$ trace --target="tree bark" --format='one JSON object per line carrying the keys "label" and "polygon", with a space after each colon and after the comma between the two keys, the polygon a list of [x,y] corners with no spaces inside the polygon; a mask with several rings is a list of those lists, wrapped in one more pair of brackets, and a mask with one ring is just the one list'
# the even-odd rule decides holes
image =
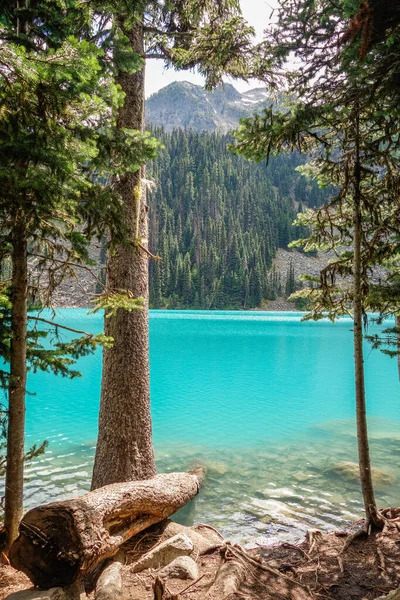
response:
{"label": "tree bark", "polygon": [[[152,431],[150,409],[148,328],[148,256],[139,247],[119,245],[115,253],[109,255],[107,261],[107,288],[113,290],[125,289],[131,291],[134,297],[144,297],[147,303],[143,309],[129,312],[119,308],[116,315],[105,319],[105,334],[114,338],[113,348],[103,350],[102,387],[98,437],[92,483],[92,489],[116,482],[128,481],[152,477],[156,472],[152,442]],[[141,183],[144,173],[143,169],[123,176],[116,186],[123,200],[125,221],[129,228],[132,241],[139,240],[145,248],[148,243],[148,220],[145,193]],[[120,110],[117,127],[144,130],[144,90],[145,72],[144,67],[133,75],[120,71],[117,80],[126,94],[124,107]],[[144,54],[143,29],[139,23],[128,33],[132,50],[140,55]]]}
{"label": "tree bark", "polygon": [[13,247],[11,256],[12,266],[12,300],[10,366],[10,380],[8,394],[8,415],[7,456],[5,490],[5,511],[4,524],[6,531],[6,552],[18,534],[18,527],[22,516],[23,506],[24,445],[25,437],[25,401],[26,379],[26,342],[27,320],[27,303],[28,287],[26,226],[24,217],[21,213],[17,216],[17,220],[13,235]]}
{"label": "tree bark", "polygon": [[26,574],[34,584],[45,589],[52,587],[69,585],[86,574],[106,558],[114,556],[126,540],[155,523],[162,521],[182,507],[198,493],[203,473],[175,473],[159,475],[149,480],[109,485],[71,500],[61,501],[34,508],[25,515],[20,526],[20,534],[10,550],[9,558],[12,566]]}
{"label": "tree bark", "polygon": [[357,435],[361,486],[367,519],[376,526],[380,526],[382,522],[378,512],[374,495],[369,446],[366,407],[364,372],[363,339],[362,323],[364,302],[362,286],[362,259],[361,254],[362,248],[361,175],[359,116],[355,116],[355,149],[353,213],[354,241],[353,275],[354,289],[353,307],[354,319],[354,328],[353,333],[354,349],[356,407]]}

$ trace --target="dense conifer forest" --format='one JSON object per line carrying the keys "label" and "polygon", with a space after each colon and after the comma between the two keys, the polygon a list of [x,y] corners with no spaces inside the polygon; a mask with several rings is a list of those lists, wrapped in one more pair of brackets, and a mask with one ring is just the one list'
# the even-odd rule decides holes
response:
{"label": "dense conifer forest", "polygon": [[234,309],[259,307],[263,301],[275,299],[277,295],[290,295],[295,286],[293,273],[283,280],[272,268],[272,261],[278,247],[286,248],[289,242],[302,234],[299,228],[292,225],[297,213],[305,206],[320,206],[326,193],[320,190],[315,182],[307,180],[295,170],[302,161],[296,153],[272,158],[268,167],[265,163],[255,164],[233,154],[226,147],[232,141],[229,135],[178,129],[169,134],[157,128],[152,133],[163,142],[164,148],[148,170],[148,176],[156,185],[149,198],[151,218],[150,247],[161,257],[161,261],[151,261],[150,302],[152,307],[211,309]]}

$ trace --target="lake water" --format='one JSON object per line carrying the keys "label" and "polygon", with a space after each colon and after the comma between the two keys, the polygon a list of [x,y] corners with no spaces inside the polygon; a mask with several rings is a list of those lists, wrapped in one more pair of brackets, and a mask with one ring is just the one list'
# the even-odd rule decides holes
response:
{"label": "lake water", "polygon": [[[357,452],[355,435],[351,321],[302,323],[300,313],[161,311],[151,311],[150,327],[152,413],[158,471],[186,470],[194,461],[202,461],[208,468],[207,480],[198,498],[177,516],[184,522],[208,522],[234,541],[260,543],[299,539],[309,527],[332,529],[362,516],[361,496],[357,482],[332,470],[335,464],[356,460]],[[89,488],[96,436],[102,354],[98,352],[79,361],[82,378],[72,381],[41,373],[29,376],[27,420],[27,446],[48,439],[50,445],[45,455],[26,466],[26,507],[83,492]],[[384,471],[384,477],[377,478],[377,498],[380,506],[397,505],[400,492],[400,388],[395,361],[366,346],[366,385],[371,434],[371,449],[374,465]],[[102,331],[101,315],[88,316],[84,310],[65,309],[58,311],[58,321],[93,333]]]}

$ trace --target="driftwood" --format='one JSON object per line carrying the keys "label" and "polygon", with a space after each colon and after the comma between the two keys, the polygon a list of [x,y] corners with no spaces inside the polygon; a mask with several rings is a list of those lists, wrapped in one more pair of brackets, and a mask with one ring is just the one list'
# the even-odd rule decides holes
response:
{"label": "driftwood", "polygon": [[34,508],[26,514],[21,522],[19,536],[12,546],[9,555],[11,565],[26,574],[34,584],[44,589],[71,584],[105,559],[114,556],[124,542],[134,535],[155,523],[164,520],[183,506],[197,494],[204,473],[201,469],[193,473],[175,473],[159,475],[148,480],[109,485],[74,499],[52,503]]}

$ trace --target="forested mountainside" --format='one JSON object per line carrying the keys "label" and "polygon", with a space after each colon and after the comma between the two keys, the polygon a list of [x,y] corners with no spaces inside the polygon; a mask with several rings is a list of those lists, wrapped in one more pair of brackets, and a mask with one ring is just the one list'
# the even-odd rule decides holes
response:
{"label": "forested mountainside", "polygon": [[173,82],[149,98],[146,102],[146,122],[154,126],[162,126],[165,130],[170,132],[175,128],[179,127],[201,131],[218,131],[225,133],[236,128],[240,118],[250,115],[254,112],[260,112],[268,102],[268,96],[265,88],[256,88],[244,93],[240,93],[230,84],[224,84],[212,92],[208,92],[200,86],[187,82]]}
{"label": "forested mountainside", "polygon": [[294,278],[291,272],[283,282],[279,274],[270,270],[277,248],[284,247],[302,233],[291,225],[297,213],[304,205],[319,206],[323,200],[324,195],[315,182],[305,180],[295,169],[300,163],[300,157],[295,154],[273,158],[269,165],[250,163],[228,151],[227,144],[232,141],[228,135],[177,129],[170,133],[157,129],[152,132],[166,146],[148,169],[148,178],[155,180],[156,188],[150,194],[150,248],[163,260],[150,262],[150,304],[154,307],[213,309],[230,309],[259,307],[263,300],[273,299],[279,294],[294,291]]}

